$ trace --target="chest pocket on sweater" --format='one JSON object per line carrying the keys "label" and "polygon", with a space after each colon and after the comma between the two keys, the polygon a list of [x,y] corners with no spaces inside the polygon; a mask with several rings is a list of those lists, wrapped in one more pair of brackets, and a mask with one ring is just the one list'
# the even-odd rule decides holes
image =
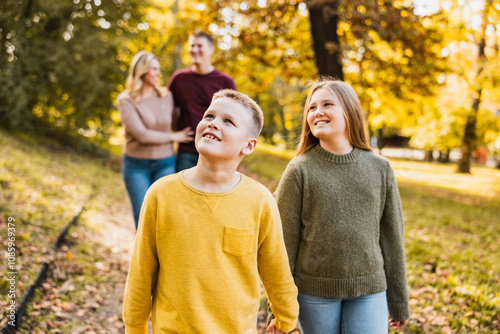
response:
{"label": "chest pocket on sweater", "polygon": [[242,256],[247,255],[252,253],[254,248],[254,230],[251,228],[237,228],[233,227],[225,226],[224,232],[223,243],[223,252],[236,256]]}

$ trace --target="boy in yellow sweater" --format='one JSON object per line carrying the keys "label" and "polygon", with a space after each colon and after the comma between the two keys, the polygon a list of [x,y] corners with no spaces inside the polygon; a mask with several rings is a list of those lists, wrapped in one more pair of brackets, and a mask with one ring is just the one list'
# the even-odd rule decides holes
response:
{"label": "boy in yellow sweater", "polygon": [[283,239],[279,213],[273,196],[264,186],[236,171],[243,158],[253,152],[263,124],[263,116],[260,107],[246,95],[233,90],[222,90],[215,94],[209,107],[196,129],[195,144],[200,156],[196,167],[160,179],[150,187],[143,204],[125,292],[123,317],[127,333],[147,334],[147,323],[151,313],[154,333],[177,333],[232,334],[256,333],[256,319],[260,298],[260,278],[263,283],[275,318],[268,327],[271,333],[288,332],[295,328],[298,315],[297,290],[291,275]]}

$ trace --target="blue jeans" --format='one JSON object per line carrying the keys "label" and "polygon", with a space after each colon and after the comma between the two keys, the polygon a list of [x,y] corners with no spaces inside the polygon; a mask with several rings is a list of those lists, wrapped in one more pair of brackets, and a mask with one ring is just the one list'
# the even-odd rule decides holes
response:
{"label": "blue jeans", "polygon": [[197,154],[199,153],[192,153],[179,150],[177,154],[177,164],[176,171],[179,172],[185,169],[188,169],[193,167],[197,165],[199,155]]}
{"label": "blue jeans", "polygon": [[388,310],[386,292],[384,292],[356,297],[342,298],[342,299],[318,297],[314,296],[299,294],[298,299],[300,307],[299,320],[300,329],[302,334],[363,334],[367,333],[374,334],[387,334],[389,329]]}
{"label": "blue jeans", "polygon": [[175,158],[173,155],[167,158],[154,160],[133,158],[125,155],[123,157],[123,176],[127,191],[131,202],[136,229],[138,228],[139,217],[142,204],[146,193],[149,188],[155,181],[164,176],[175,173]]}

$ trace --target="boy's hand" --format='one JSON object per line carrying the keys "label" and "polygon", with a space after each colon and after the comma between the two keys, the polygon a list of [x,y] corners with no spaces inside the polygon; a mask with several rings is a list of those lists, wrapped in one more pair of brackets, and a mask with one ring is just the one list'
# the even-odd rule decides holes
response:
{"label": "boy's hand", "polygon": [[268,333],[273,334],[285,334],[289,332],[283,332],[277,329],[274,324],[275,319],[272,319],[268,327],[267,328]]}
{"label": "boy's hand", "polygon": [[390,319],[390,326],[396,327],[395,328],[396,330],[404,328],[407,324],[407,320],[401,321],[396,321],[392,319]]}

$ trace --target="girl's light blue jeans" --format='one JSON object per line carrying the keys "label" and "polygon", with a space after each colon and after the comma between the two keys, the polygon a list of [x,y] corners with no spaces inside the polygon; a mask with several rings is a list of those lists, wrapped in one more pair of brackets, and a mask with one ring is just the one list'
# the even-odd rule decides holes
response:
{"label": "girl's light blue jeans", "polygon": [[318,297],[314,296],[299,294],[298,299],[300,307],[299,319],[299,323],[301,334],[387,334],[389,326],[388,323],[388,310],[386,292],[384,292],[356,297],[342,298],[342,299]]}
{"label": "girl's light blue jeans", "polygon": [[126,187],[132,206],[135,225],[136,229],[138,228],[139,216],[144,197],[148,189],[155,181],[164,176],[175,173],[175,158],[173,155],[163,159],[142,159],[132,158],[125,155],[123,157],[123,176]]}

